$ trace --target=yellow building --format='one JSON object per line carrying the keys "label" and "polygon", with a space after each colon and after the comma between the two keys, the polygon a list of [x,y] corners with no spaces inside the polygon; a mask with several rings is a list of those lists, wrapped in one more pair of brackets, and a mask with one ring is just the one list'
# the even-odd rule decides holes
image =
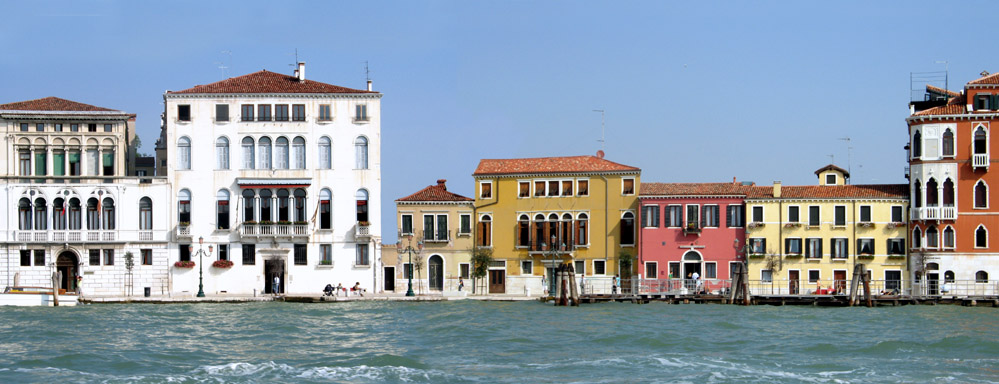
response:
{"label": "yellow building", "polygon": [[404,292],[408,291],[408,278],[413,274],[413,288],[416,293],[448,293],[459,292],[459,286],[464,284],[463,292],[471,289],[470,272],[470,260],[473,243],[472,231],[473,199],[447,191],[446,180],[440,179],[437,183],[408,196],[395,200],[400,244],[404,247],[411,246],[419,251],[410,265],[410,254],[393,250],[383,257],[386,291]]}
{"label": "yellow building", "polygon": [[854,266],[859,263],[865,264],[871,276],[874,292],[898,290],[902,294],[909,282],[902,282],[907,273],[906,223],[904,214],[908,209],[908,184],[862,185],[844,185],[850,175],[843,169],[830,165],[817,171],[819,186],[783,186],[778,181],[771,187],[755,187],[746,199],[748,221],[746,234],[749,257],[749,278],[755,294],[807,294],[834,290],[845,292],[853,275]]}
{"label": "yellow building", "polygon": [[615,275],[621,273],[619,262],[622,254],[634,257],[636,250],[637,193],[641,169],[608,161],[599,156],[586,156],[513,159],[482,159],[475,172],[476,246],[492,250],[493,261],[488,272],[488,293],[543,295],[549,288],[553,267],[571,261],[587,292],[610,292]]}

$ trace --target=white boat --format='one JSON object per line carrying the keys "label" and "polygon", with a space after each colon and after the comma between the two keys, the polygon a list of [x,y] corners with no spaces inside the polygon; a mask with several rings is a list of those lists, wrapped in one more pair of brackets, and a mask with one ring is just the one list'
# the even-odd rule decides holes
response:
{"label": "white boat", "polygon": [[[54,306],[55,302],[52,293],[52,288],[42,287],[14,287],[6,290],[0,294],[0,306]],[[58,295],[58,306],[76,306],[78,303],[78,295],[71,293],[63,293]]]}

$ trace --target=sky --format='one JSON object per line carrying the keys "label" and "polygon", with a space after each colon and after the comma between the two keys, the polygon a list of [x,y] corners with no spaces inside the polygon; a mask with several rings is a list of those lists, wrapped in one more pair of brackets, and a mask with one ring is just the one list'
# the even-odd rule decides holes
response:
{"label": "sky", "polygon": [[[153,154],[165,90],[179,90],[265,69],[292,75],[295,59],[306,62],[309,79],[363,90],[366,62],[376,91],[382,92],[382,230],[385,243],[396,241],[395,201],[445,178],[450,191],[472,197],[472,174],[480,159],[588,155],[603,148],[608,160],[641,168],[643,182],[697,182],[752,181],[765,186],[778,179],[786,185],[817,183],[813,171],[831,162],[852,171],[852,184],[904,183],[906,124],[913,72],[947,71],[949,88],[958,90],[984,70],[999,71],[999,51],[976,37],[975,25],[990,31],[999,3],[905,1],[864,2],[470,1],[365,1],[361,2],[247,1],[0,1],[0,10],[7,16],[0,28],[0,104],[53,96],[138,114],[137,129],[143,145],[139,152]],[[605,142],[601,144],[601,114],[593,110],[605,110]]]}

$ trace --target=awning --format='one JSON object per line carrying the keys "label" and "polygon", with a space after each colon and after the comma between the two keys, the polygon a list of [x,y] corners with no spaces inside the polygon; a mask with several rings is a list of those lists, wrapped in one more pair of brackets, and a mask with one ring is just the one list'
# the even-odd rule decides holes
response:
{"label": "awning", "polygon": [[311,186],[311,179],[303,179],[299,178],[291,179],[269,178],[237,178],[237,183],[239,187],[244,189],[263,188],[283,188],[306,187]]}

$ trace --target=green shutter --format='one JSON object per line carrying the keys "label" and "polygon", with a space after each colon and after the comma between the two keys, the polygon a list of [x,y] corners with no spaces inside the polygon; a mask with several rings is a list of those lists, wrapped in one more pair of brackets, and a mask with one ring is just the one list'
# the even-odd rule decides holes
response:
{"label": "green shutter", "polygon": [[104,159],[103,160],[103,166],[108,167],[113,166],[113,154],[103,154]]}
{"label": "green shutter", "polygon": [[79,163],[80,161],[80,153],[76,152],[78,153],[70,153],[69,156],[69,162],[72,163]]}
{"label": "green shutter", "polygon": [[44,176],[46,173],[46,153],[36,153],[35,158],[35,172],[36,176]]}
{"label": "green shutter", "polygon": [[57,153],[53,155],[54,169],[54,176],[61,176],[65,175],[65,168],[64,164],[65,154],[61,153]]}

